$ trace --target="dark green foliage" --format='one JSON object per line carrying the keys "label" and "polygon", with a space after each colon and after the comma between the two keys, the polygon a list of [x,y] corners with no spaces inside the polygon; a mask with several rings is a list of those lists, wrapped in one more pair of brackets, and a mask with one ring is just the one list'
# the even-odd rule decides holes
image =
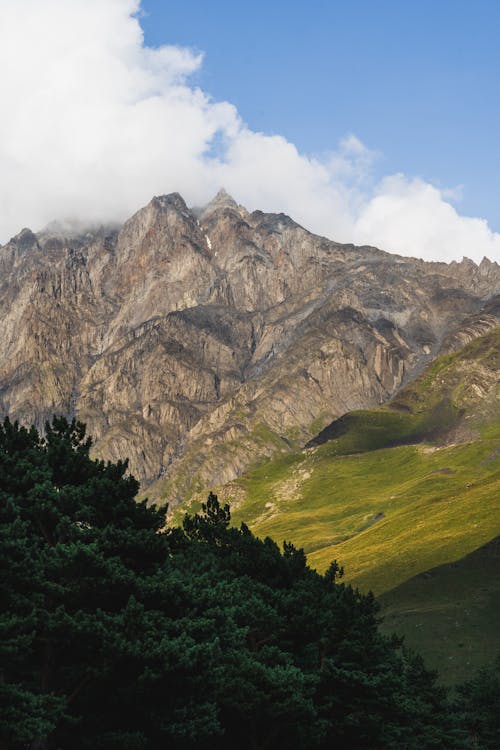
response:
{"label": "dark green foliage", "polygon": [[[403,651],[399,641],[379,635],[376,602],[341,582],[341,569],[334,563],[323,577],[307,567],[304,552],[286,543],[282,552],[271,539],[257,540],[246,526],[231,528],[229,508],[210,495],[200,514],[186,517],[182,528],[164,530],[164,512],[135,501],[137,482],[126,474],[126,463],[107,464],[89,459],[90,443],[81,424],[56,418],[43,437],[6,420],[0,430],[0,660],[0,748],[12,750],[162,750],[167,747],[182,749],[348,748],[352,750],[424,750],[466,747],[472,723],[462,717],[460,727],[432,673],[427,672],[419,658]],[[462,693],[472,713],[477,690],[470,686]],[[487,718],[476,731],[491,731]]]}
{"label": "dark green foliage", "polygon": [[458,696],[456,708],[460,713],[463,724],[474,742],[474,746],[482,750],[497,750],[500,746],[500,656],[498,656],[495,663],[489,668],[483,668],[468,682],[458,688]]}
{"label": "dark green foliage", "polygon": [[[142,747],[146,741],[144,727],[160,736],[164,712],[146,700],[159,688],[173,689],[164,683],[177,681],[172,710],[184,711],[183,690],[195,701],[197,656],[193,657],[194,669],[186,677],[185,656],[175,650],[176,639],[187,637],[179,622],[154,607],[157,599],[163,604],[172,583],[161,573],[169,553],[165,536],[157,533],[164,524],[164,514],[135,501],[138,483],[125,475],[126,463],[107,464],[89,459],[90,440],[84,440],[84,426],[57,418],[47,427],[45,439],[6,420],[0,431],[1,609],[0,629],[2,665],[0,730],[7,747],[42,747],[46,737],[51,737],[50,747]],[[84,720],[85,734],[79,735],[78,725]],[[160,633],[165,643],[154,642]],[[170,657],[170,670],[162,668]],[[144,706],[138,696],[146,698]]]}

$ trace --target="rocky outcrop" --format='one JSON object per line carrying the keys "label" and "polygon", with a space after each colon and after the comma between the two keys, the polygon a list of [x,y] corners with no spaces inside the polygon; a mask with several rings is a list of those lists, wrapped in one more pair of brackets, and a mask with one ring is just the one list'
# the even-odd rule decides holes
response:
{"label": "rocky outcrop", "polygon": [[447,265],[390,255],[374,248],[339,244],[311,234],[284,214],[249,213],[223,191],[205,209],[190,210],[178,194],[156,197],[122,226],[73,230],[55,224],[37,235],[26,228],[0,250],[0,308],[4,330],[0,345],[0,408],[3,413],[40,427],[54,412],[81,418],[96,439],[95,452],[108,459],[129,456],[131,469],[152,492],[174,502],[194,489],[230,480],[260,457],[301,445],[332,420],[353,409],[367,408],[386,401],[442,351],[452,351],[499,322],[500,267],[486,259],[478,266],[468,260]]}

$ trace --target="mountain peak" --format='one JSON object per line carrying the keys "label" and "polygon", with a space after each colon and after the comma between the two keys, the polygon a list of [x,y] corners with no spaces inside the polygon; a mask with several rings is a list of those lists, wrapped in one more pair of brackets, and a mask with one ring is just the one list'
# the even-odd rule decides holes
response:
{"label": "mountain peak", "polygon": [[224,205],[237,206],[236,202],[230,194],[222,186],[211,203],[215,204]]}
{"label": "mountain peak", "polygon": [[37,236],[28,228],[23,228],[17,235],[10,240],[10,242],[16,245],[18,249],[22,251],[26,251],[38,245]]}
{"label": "mountain peak", "polygon": [[246,209],[237,203],[232,196],[228,194],[224,188],[221,188],[213,199],[205,206],[200,211],[200,216],[205,217],[212,213],[213,211],[226,208],[231,209],[239,213],[246,213]]}
{"label": "mountain peak", "polygon": [[172,209],[182,212],[187,212],[188,208],[182,196],[177,192],[172,192],[174,193],[165,194],[153,197],[149,205],[162,210]]}

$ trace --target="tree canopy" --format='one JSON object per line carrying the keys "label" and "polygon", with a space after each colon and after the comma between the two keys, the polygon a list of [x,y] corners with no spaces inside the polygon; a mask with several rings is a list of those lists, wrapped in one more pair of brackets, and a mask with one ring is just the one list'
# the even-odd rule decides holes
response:
{"label": "tree canopy", "polygon": [[[0,748],[11,750],[114,750],[239,748],[243,750],[348,748],[352,750],[415,750],[472,747],[464,710],[452,709],[443,690],[418,656],[404,651],[400,639],[383,637],[378,630],[378,607],[372,595],[365,595],[342,582],[342,571],[334,561],[324,576],[308,568],[303,551],[286,542],[281,550],[272,539],[257,539],[246,526],[231,527],[230,510],[210,494],[200,513],[186,517],[181,528],[165,526],[165,511],[136,500],[138,483],[127,474],[127,462],[107,463],[90,458],[91,443],[82,424],[58,418],[46,427],[44,436],[6,420],[0,428]],[[472,685],[463,694],[478,696],[477,686]],[[484,719],[490,736],[495,729]]]}

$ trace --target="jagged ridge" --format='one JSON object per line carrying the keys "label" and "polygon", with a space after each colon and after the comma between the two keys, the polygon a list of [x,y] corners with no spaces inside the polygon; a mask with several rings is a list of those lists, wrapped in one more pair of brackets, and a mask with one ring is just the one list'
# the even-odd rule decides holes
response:
{"label": "jagged ridge", "polygon": [[500,290],[500,268],[491,262],[431,263],[390,255],[374,248],[342,245],[311,234],[283,214],[249,213],[223,192],[203,211],[191,211],[179,194],[156,197],[119,228],[52,227],[38,234],[25,229],[0,250],[4,335],[0,344],[0,411],[40,427],[54,412],[82,418],[96,438],[96,453],[110,459],[130,456],[132,470],[146,485],[165,475],[149,491],[175,503],[198,488],[234,478],[258,458],[304,445],[322,427],[352,409],[369,408],[386,401],[443,350],[463,345],[463,340],[498,324],[498,308],[491,302]]}

